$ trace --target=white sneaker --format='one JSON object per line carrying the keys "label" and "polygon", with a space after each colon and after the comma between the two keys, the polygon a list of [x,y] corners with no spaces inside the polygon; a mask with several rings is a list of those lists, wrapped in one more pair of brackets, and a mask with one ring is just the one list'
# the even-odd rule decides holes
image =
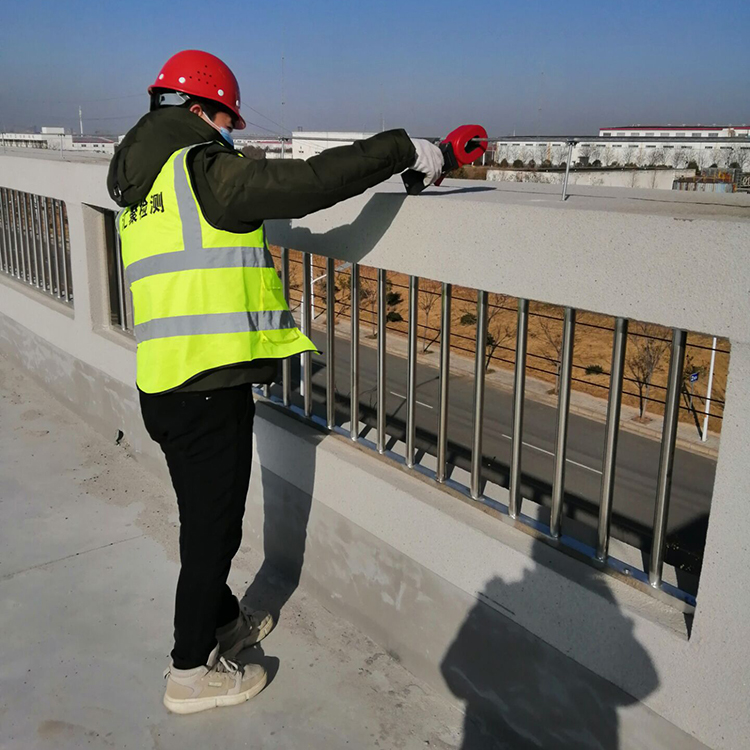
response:
{"label": "white sneaker", "polygon": [[172,666],[163,673],[168,680],[163,702],[170,711],[180,714],[189,714],[217,707],[235,705],[245,702],[259,693],[267,684],[267,674],[263,666],[252,664],[242,666],[220,655],[218,643],[209,656],[207,664],[188,670],[180,670]]}
{"label": "white sneaker", "polygon": [[219,643],[219,653],[223,656],[231,659],[237,656],[242,650],[259,642],[271,632],[275,624],[272,616],[266,612],[262,611],[247,613],[241,609],[238,618],[232,623],[216,631],[216,636]]}

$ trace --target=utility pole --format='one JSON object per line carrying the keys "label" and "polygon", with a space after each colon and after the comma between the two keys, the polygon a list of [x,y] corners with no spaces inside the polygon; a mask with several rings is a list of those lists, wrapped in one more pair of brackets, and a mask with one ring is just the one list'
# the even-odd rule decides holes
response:
{"label": "utility pole", "polygon": [[79,106],[79,119],[80,135],[83,136],[82,112],[82,109],[80,105]]}

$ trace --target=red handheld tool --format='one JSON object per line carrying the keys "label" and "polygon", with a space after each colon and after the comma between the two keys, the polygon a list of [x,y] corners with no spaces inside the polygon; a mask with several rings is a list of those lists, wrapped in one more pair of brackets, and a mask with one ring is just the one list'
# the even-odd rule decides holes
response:
{"label": "red handheld tool", "polygon": [[[486,152],[488,146],[487,133],[484,127],[477,125],[463,125],[451,132],[439,145],[444,157],[444,166],[442,174],[434,184],[439,186],[447,173],[460,167],[474,162]],[[408,194],[415,195],[421,192],[425,187],[423,182],[425,175],[415,170],[411,169],[403,173],[402,178]]]}

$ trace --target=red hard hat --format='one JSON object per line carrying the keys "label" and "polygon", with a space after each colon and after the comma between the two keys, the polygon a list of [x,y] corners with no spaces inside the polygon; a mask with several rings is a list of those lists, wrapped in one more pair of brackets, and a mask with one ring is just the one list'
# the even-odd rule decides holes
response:
{"label": "red hard hat", "polygon": [[207,52],[196,50],[184,50],[172,56],[163,66],[154,83],[148,90],[149,95],[156,89],[175,90],[220,103],[230,110],[236,117],[235,129],[244,129],[246,124],[239,111],[241,100],[239,85],[230,68],[219,58]]}

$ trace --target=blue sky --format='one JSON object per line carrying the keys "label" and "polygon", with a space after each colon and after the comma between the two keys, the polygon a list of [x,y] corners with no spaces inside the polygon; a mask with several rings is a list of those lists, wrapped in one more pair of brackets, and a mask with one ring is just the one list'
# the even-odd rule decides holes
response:
{"label": "blue sky", "polygon": [[[623,124],[741,123],[750,121],[750,69],[744,53],[750,25],[750,1],[638,0],[485,1],[469,3],[336,0],[229,3],[146,1],[113,2],[24,0],[0,29],[0,129],[31,128],[42,124],[76,126],[78,103],[83,107],[85,131],[125,132],[147,108],[146,90],[166,58],[182,48],[205,49],[223,58],[236,72],[245,103],[274,120],[281,122],[281,56],[286,60],[284,122],[287,128],[380,130],[381,116],[387,127],[405,127],[411,134],[438,136],[465,122],[483,123],[492,134],[593,133],[601,126]],[[245,108],[246,119],[277,133],[280,127]],[[248,131],[265,132],[249,124]]]}

